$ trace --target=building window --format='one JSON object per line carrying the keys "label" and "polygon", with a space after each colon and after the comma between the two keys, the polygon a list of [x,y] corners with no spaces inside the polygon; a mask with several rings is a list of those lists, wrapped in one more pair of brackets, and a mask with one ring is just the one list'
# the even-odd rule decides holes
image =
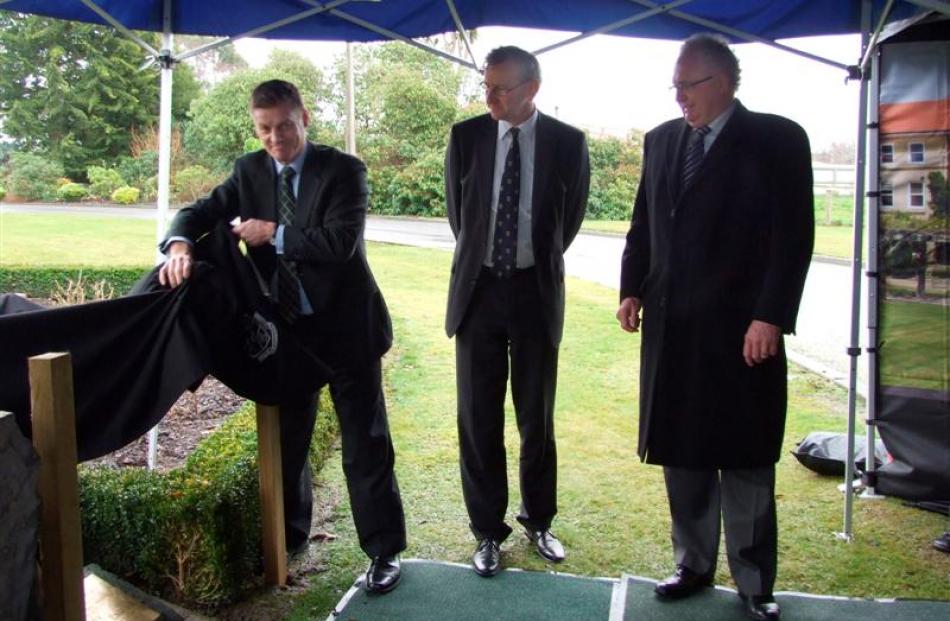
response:
{"label": "building window", "polygon": [[924,206],[924,186],[922,182],[920,183],[911,182],[909,185],[909,207],[917,209],[922,209]]}
{"label": "building window", "polygon": [[892,163],[894,160],[894,144],[882,144],[881,147],[881,163]]}
{"label": "building window", "polygon": [[891,183],[880,183],[880,204],[882,208],[888,208],[893,207],[893,187]]}
{"label": "building window", "polygon": [[924,147],[923,143],[909,143],[909,161],[912,163],[920,163],[924,162]]}

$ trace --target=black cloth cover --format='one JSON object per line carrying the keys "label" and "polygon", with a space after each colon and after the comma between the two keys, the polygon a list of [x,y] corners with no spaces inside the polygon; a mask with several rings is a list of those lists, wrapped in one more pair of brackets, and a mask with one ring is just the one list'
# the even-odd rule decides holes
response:
{"label": "black cloth cover", "polygon": [[196,387],[210,372],[241,396],[261,403],[276,404],[285,390],[314,390],[325,383],[330,371],[319,360],[266,318],[271,312],[251,269],[226,227],[221,227],[195,244],[196,262],[193,277],[172,291],[157,286],[157,268],[136,285],[128,297],[46,310],[24,310],[23,300],[13,296],[0,296],[0,309],[7,313],[0,317],[0,410],[12,411],[25,435],[31,436],[29,383],[27,357],[50,352],[69,352],[72,357],[79,461],[95,458],[116,450],[145,433],[163,417],[185,389]]}
{"label": "black cloth cover", "polygon": [[[803,466],[819,474],[833,476],[844,476],[845,468],[847,449],[847,435],[843,433],[821,432],[812,432],[801,441],[792,453]],[[855,436],[855,468],[863,472],[866,467],[866,436]],[[883,442],[876,440],[875,445],[875,467],[878,468],[889,459]]]}

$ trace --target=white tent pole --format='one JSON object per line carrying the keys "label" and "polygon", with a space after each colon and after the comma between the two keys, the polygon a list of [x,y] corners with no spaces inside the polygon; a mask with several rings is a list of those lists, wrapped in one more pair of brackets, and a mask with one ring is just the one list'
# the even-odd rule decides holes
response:
{"label": "white tent pole", "polygon": [[446,0],[446,3],[456,25],[457,32],[462,41],[473,64],[478,66],[478,62],[474,55],[469,38],[465,30],[459,14],[455,5],[454,0]]}
{"label": "white tent pole", "polygon": [[[865,170],[867,151],[867,135],[868,83],[865,75],[860,73],[857,78],[861,80],[858,102],[858,126],[854,198],[851,321],[850,342],[847,352],[850,358],[848,396],[848,416],[847,445],[845,467],[845,495],[843,532],[838,533],[838,537],[850,542],[853,537],[852,527],[855,429],[857,394],[857,359],[860,354],[859,338],[863,241],[863,233],[865,178]],[[871,4],[869,0],[862,0],[861,36],[862,40],[861,55],[866,51],[869,40]]]}
{"label": "white tent pole", "polygon": [[[159,141],[156,225],[156,242],[160,242],[164,237],[167,227],[170,191],[171,145],[171,122],[173,67],[172,53],[173,37],[171,30],[171,0],[165,0],[164,4],[162,49],[158,59],[161,66],[160,93]],[[158,424],[147,433],[147,465],[150,470],[156,468],[158,444]],[[156,246],[156,265],[166,259]]]}
{"label": "white tent pole", "polygon": [[352,43],[348,41],[346,44],[346,107],[347,111],[346,126],[346,149],[349,154],[356,156],[356,137],[355,104],[354,79],[353,62]]}
{"label": "white tent pole", "polygon": [[132,31],[124,26],[117,20],[91,0],[81,0],[83,4],[98,15],[110,25],[117,30],[146,50],[155,58],[160,53]]}
{"label": "white tent pole", "polygon": [[880,49],[876,46],[871,58],[869,123],[868,156],[868,241],[867,279],[868,387],[866,443],[866,483],[861,499],[878,499],[883,498],[875,492],[876,483],[875,474],[875,438],[877,413],[878,369],[879,318],[878,314],[879,292],[878,256],[880,192],[880,132],[879,115],[880,93]]}
{"label": "white tent pole", "polygon": [[876,50],[878,39],[889,15],[892,9],[895,0],[888,0],[881,14],[877,25],[864,52],[860,65],[862,73],[867,71],[868,64],[870,57]]}

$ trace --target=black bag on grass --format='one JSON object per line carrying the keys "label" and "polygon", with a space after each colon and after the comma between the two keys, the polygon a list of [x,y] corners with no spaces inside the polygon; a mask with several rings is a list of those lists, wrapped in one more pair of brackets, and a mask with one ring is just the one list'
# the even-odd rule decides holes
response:
{"label": "black bag on grass", "polygon": [[[801,441],[792,453],[803,466],[819,474],[831,476],[844,476],[845,466],[847,448],[847,437],[845,433],[822,432],[812,432]],[[866,468],[866,436],[855,436],[855,468],[863,472]],[[875,468],[879,467],[889,458],[886,449],[882,441],[878,439],[875,443]]]}

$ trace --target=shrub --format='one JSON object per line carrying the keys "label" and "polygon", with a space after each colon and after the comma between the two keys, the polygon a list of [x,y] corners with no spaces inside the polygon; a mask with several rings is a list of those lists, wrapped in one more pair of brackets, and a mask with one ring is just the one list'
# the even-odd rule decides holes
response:
{"label": "shrub", "polygon": [[445,216],[444,187],[444,165],[442,152],[430,150],[410,164],[397,170],[385,191],[386,195],[377,202],[382,208],[383,213],[406,215],[437,216]]}
{"label": "shrub", "polygon": [[144,151],[137,157],[122,156],[118,159],[116,169],[126,184],[133,187],[144,188],[149,178],[157,175],[158,167],[158,154],[154,151]]}
{"label": "shrub", "polygon": [[2,201],[5,196],[6,192],[3,186],[1,184],[0,187],[0,201]]}
{"label": "shrub", "polygon": [[[148,272],[149,266],[116,268],[85,268],[78,270],[74,268],[56,267],[41,268],[9,266],[0,268],[0,292],[21,292],[31,297],[44,298],[54,298],[57,292],[76,288],[77,283],[81,283],[84,299],[99,299],[99,291],[107,291],[126,292]],[[79,296],[78,292],[74,292],[74,296]]]}
{"label": "shrub", "polygon": [[192,165],[178,172],[175,176],[174,185],[177,196],[180,201],[192,202],[209,193],[218,184],[218,177],[210,172],[208,169],[200,165]]}
{"label": "shrub", "polygon": [[99,198],[107,198],[111,196],[112,192],[121,187],[127,185],[118,171],[98,166],[90,166],[87,170],[87,175],[89,182],[89,189],[92,196]]}
{"label": "shrub", "polygon": [[257,151],[263,149],[263,143],[259,138],[255,137],[250,137],[244,140],[244,152],[249,153]]}
{"label": "shrub", "polygon": [[[257,465],[256,423],[251,403],[235,414],[219,430],[201,442],[182,467],[164,474],[137,469],[81,468],[80,473],[80,497],[85,560],[142,585],[147,590],[173,598],[182,603],[213,606],[231,602],[261,583],[261,522]],[[312,469],[322,468],[337,430],[335,415],[321,411],[311,448]]]}
{"label": "shrub", "polygon": [[30,200],[56,200],[57,181],[64,174],[62,165],[46,156],[37,154],[16,152],[10,155],[9,189],[12,194]]}
{"label": "shrub", "polygon": [[72,182],[61,185],[57,190],[57,197],[65,202],[74,202],[82,200],[89,194],[86,186],[82,184]]}
{"label": "shrub", "polygon": [[122,186],[111,193],[111,201],[125,205],[130,205],[136,203],[139,199],[141,193],[138,188],[127,186]]}

